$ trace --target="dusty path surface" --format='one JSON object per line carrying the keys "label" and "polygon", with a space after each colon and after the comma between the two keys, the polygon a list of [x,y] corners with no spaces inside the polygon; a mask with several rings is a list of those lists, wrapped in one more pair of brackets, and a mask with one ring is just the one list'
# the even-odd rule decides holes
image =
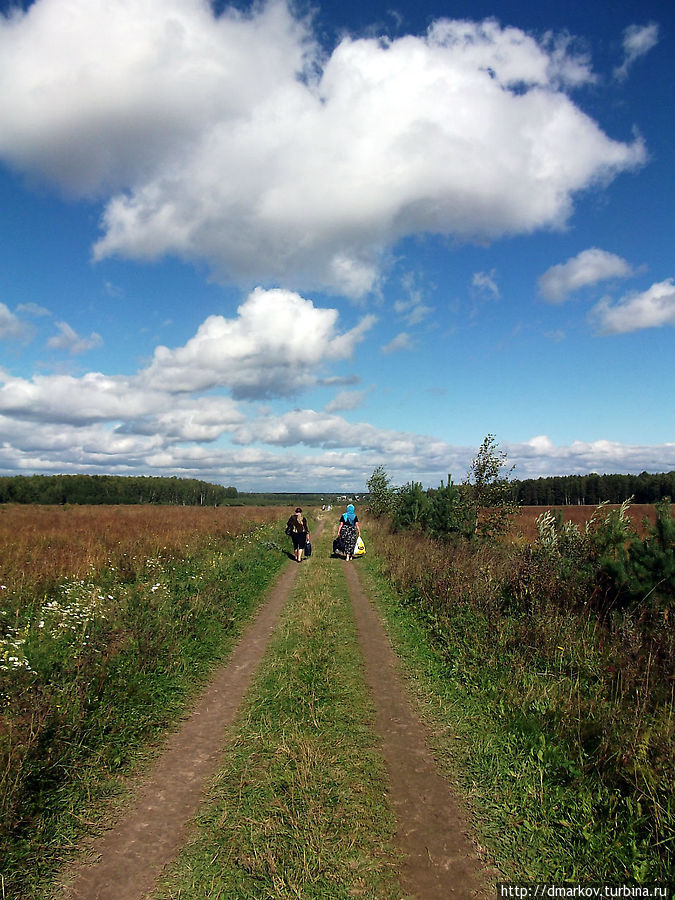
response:
{"label": "dusty path surface", "polygon": [[285,568],[266,601],[235,647],[225,666],[218,671],[201,697],[196,707],[179,731],[172,735],[165,750],[143,783],[136,801],[121,821],[94,843],[91,849],[92,864],[79,864],[62,896],[68,900],[140,900],[151,890],[160,871],[177,853],[186,838],[186,824],[196,813],[204,786],[217,770],[225,738],[225,729],[231,722],[266,648],[298,570],[297,563]]}
{"label": "dusty path surface", "polygon": [[486,876],[484,868],[467,833],[458,805],[447,781],[439,774],[426,740],[426,729],[413,707],[397,667],[397,659],[378,616],[362,589],[355,566],[344,562],[345,572],[354,610],[364,662],[366,678],[376,709],[376,728],[382,739],[382,750],[389,773],[391,788],[389,798],[398,822],[397,838],[399,846],[405,855],[401,884],[407,895],[420,900],[443,900],[486,896]]}

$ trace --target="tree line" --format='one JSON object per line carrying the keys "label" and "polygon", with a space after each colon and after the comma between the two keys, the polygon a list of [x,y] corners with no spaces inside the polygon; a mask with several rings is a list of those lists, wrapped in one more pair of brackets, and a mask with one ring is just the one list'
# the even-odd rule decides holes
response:
{"label": "tree line", "polygon": [[55,475],[5,476],[0,478],[0,503],[45,504],[78,504],[99,505],[154,504],[204,506],[230,505],[237,502],[238,492],[235,487],[218,485],[198,480],[172,477],[90,475],[78,474],[68,475]]}
{"label": "tree line", "polygon": [[597,474],[557,476],[512,481],[512,499],[519,504],[529,506],[597,505],[603,502],[619,504],[632,497],[634,503],[645,504],[653,504],[658,503],[668,497],[675,500],[675,470],[667,473],[656,474],[644,472],[637,475],[623,474]]}

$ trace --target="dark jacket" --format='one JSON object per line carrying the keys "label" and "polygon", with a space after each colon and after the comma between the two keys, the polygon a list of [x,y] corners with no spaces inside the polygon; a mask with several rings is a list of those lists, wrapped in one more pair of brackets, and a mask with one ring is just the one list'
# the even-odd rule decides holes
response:
{"label": "dark jacket", "polygon": [[287,523],[287,528],[289,528],[293,531],[297,533],[308,533],[308,529],[307,522],[305,517],[302,518],[302,524],[299,523],[296,515],[294,513],[289,519]]}

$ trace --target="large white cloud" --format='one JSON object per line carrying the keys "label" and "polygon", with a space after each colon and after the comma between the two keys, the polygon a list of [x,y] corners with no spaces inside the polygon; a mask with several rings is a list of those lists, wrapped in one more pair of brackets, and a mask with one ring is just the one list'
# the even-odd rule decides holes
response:
{"label": "large white cloud", "polygon": [[302,444],[312,447],[333,448],[357,448],[361,450],[373,450],[412,459],[420,455],[429,459],[443,455],[448,449],[447,443],[426,436],[380,428],[367,423],[351,423],[342,417],[328,412],[319,412],[309,409],[292,411],[278,416],[269,416],[251,420],[235,431],[234,442],[247,445],[257,441],[270,445],[291,446]]}
{"label": "large white cloud", "polygon": [[0,88],[3,126],[0,132],[0,150],[11,163],[54,181],[70,192],[85,194],[125,187],[154,174],[167,162],[175,161],[202,136],[209,121],[222,123],[236,121],[269,97],[280,81],[289,82],[304,65],[306,31],[294,21],[282,3],[271,3],[250,17],[229,9],[216,19],[207,0],[67,0],[36,0],[24,14],[16,10],[0,20]]}
{"label": "large white cloud", "polygon": [[[100,424],[77,427],[70,425],[41,425],[0,416],[0,474],[32,473],[153,474],[203,478],[247,489],[304,490],[364,490],[366,481],[377,465],[384,465],[396,485],[414,479],[434,488],[450,472],[455,482],[462,481],[476,452],[475,448],[428,440],[423,437],[373,428],[365,428],[363,446],[357,444],[355,431],[344,420],[333,422],[334,447],[320,440],[320,429],[315,428],[313,444],[307,449],[307,430],[297,438],[297,443],[282,447],[282,431],[274,437],[273,422],[253,424],[259,438],[264,438],[267,427],[270,446],[243,446],[225,447],[212,443],[185,443],[159,434],[149,435],[120,433]],[[666,471],[675,469],[675,443],[647,446],[627,445],[612,441],[576,442],[558,447],[547,436],[537,436],[529,441],[504,445],[510,462],[516,465],[515,475],[521,478],[551,475],[617,472]],[[308,421],[312,411],[303,411]]]}
{"label": "large white cloud", "polygon": [[184,346],[176,349],[157,347],[151,364],[140,378],[145,384],[167,390],[192,392],[219,386],[227,387],[236,399],[290,396],[309,386],[321,364],[351,357],[356,345],[376,320],[372,315],[365,316],[357,326],[344,333],[337,333],[338,310],[315,307],[312,301],[292,292],[278,289],[268,290],[255,289],[239,308],[236,320],[211,315]]}
{"label": "large white cloud", "polygon": [[661,472],[675,470],[675,442],[656,445],[630,445],[603,439],[589,442],[576,440],[567,445],[556,445],[547,435],[539,435],[526,442],[504,444],[510,461],[517,465],[517,477],[536,477],[562,474],[611,473],[630,473],[637,474],[642,471]]}
{"label": "large white cloud", "polygon": [[565,89],[593,80],[589,64],[564,41],[538,41],[517,29],[500,27],[496,22],[437,21],[425,36],[393,40],[344,38],[325,59],[318,51],[308,24],[294,20],[283,3],[275,0],[245,16],[230,10],[216,18],[205,0],[68,0],[37,0],[26,13],[0,20],[0,155],[19,168],[43,176],[76,193],[98,193],[108,198],[95,254],[151,259],[166,253],[206,260],[225,277],[258,282],[277,280],[296,286],[319,285],[357,297],[376,286],[384,251],[404,235],[430,232],[480,240],[563,225],[572,211],[574,193],[644,161],[644,146],[611,141],[571,100]]}
{"label": "large white cloud", "polygon": [[193,397],[171,398],[171,409],[134,419],[130,419],[115,429],[116,434],[161,435],[166,442],[180,442],[197,443],[214,441],[243,422],[245,417],[235,402],[227,397],[210,397]]}
{"label": "large white cloud", "polygon": [[123,376],[108,376],[101,373],[92,372],[80,377],[68,375],[36,375],[30,380],[0,373],[0,413],[17,418],[39,422],[67,423],[79,425],[102,421],[116,420],[146,415],[168,407],[170,400],[167,395],[156,391],[139,389],[135,379]]}

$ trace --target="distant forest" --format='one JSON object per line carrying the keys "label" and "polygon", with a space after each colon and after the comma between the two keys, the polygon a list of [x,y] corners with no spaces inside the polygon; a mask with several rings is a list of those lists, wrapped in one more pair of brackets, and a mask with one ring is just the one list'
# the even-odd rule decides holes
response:
{"label": "distant forest", "polygon": [[[333,493],[244,493],[231,486],[226,487],[198,480],[172,477],[87,475],[32,475],[28,476],[0,476],[0,503],[71,504],[151,504],[216,506],[221,505],[312,505],[341,502],[354,494],[339,496]],[[675,501],[675,471],[661,474],[642,473],[638,475],[598,474],[559,476],[511,481],[513,500],[522,505],[559,506],[570,505],[596,505],[604,501],[620,503],[632,496],[635,503],[656,503],[668,496]],[[367,501],[368,493],[361,493],[357,499]]]}
{"label": "distant forest", "polygon": [[675,472],[655,474],[644,472],[638,475],[611,474],[599,475],[594,473],[586,475],[559,476],[513,481],[513,499],[523,505],[557,506],[570,505],[596,505],[605,501],[616,504],[633,497],[633,503],[648,504],[656,503],[667,497],[675,501]]}
{"label": "distant forest", "polygon": [[42,504],[47,505],[114,505],[143,504],[205,506],[221,506],[278,505],[294,507],[298,504],[315,505],[325,502],[334,503],[337,495],[314,493],[261,493],[239,492],[234,486],[227,487],[194,479],[170,477],[93,475],[76,474],[60,475],[0,476],[0,503]]}
{"label": "distant forest", "polygon": [[111,505],[136,504],[206,505],[211,506],[237,503],[239,496],[236,488],[213,484],[198,480],[173,477],[82,475],[41,475],[0,477],[0,503],[71,504]]}

